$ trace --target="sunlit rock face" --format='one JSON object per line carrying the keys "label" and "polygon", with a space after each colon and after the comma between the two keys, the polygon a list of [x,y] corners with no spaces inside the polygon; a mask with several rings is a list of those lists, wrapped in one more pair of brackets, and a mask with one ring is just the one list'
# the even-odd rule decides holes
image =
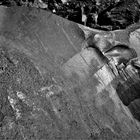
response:
{"label": "sunlit rock face", "polygon": [[[140,135],[139,132],[139,115],[136,111],[139,107],[139,100],[136,93],[134,98],[128,97],[126,93],[132,96],[131,91],[127,92],[131,84],[134,90],[138,91],[136,84],[139,84],[139,64],[139,60],[137,59],[119,66],[115,63],[113,59],[105,52],[118,43],[124,43],[119,40],[125,40],[124,38],[129,35],[121,36],[117,36],[118,32],[107,33],[96,30],[96,31],[91,30],[88,32],[95,34],[95,40],[96,48],[88,47],[83,47],[83,44],[88,44],[85,39],[86,37],[82,29],[78,25],[44,11],[36,9],[16,7],[8,8],[1,7],[0,34],[0,120],[0,137],[2,140],[6,139],[15,140],[15,139],[28,140],[67,140],[91,140],[95,139],[100,140],[113,140],[122,139],[138,140]],[[121,30],[119,33],[124,35]],[[128,98],[122,98],[126,95]],[[137,50],[137,55],[139,50]],[[131,81],[132,78],[134,82]]]}

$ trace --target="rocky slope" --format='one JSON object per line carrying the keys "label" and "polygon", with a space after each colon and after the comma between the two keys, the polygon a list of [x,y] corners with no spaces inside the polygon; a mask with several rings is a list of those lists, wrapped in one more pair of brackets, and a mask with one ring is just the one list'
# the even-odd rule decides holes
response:
{"label": "rocky slope", "polygon": [[[140,108],[134,105],[140,101],[136,100],[127,106],[126,106],[123,99],[120,95],[126,96],[127,90],[130,84],[129,80],[133,79],[136,87],[132,86],[134,88],[133,91],[137,91],[136,84],[139,79],[139,75],[137,76],[137,72],[133,71],[131,65],[127,64],[125,68],[120,71],[117,69],[113,61],[106,61],[95,48],[92,49],[82,48],[82,44],[85,44],[85,38],[91,34],[97,34],[97,44],[103,41],[101,37],[105,38],[104,41],[110,42],[111,46],[121,42],[126,44],[135,49],[139,56],[139,40],[137,36],[138,32],[130,32],[126,30],[111,32],[103,32],[78,25],[45,11],[39,10],[35,8],[19,7],[14,7],[10,8],[0,7],[0,81],[0,139],[3,140],[60,140],[91,140],[95,139],[100,140],[138,140],[140,135],[139,130],[140,127],[137,116],[139,117],[134,111]],[[135,61],[135,66],[139,67],[139,60]],[[123,75],[128,73],[129,77]],[[118,90],[122,88],[121,92]]]}

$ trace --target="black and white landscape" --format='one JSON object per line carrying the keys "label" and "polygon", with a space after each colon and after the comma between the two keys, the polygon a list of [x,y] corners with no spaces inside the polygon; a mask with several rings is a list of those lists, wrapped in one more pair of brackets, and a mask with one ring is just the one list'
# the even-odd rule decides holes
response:
{"label": "black and white landscape", "polygon": [[[139,2],[130,0],[126,1],[116,0],[95,1],[89,0],[85,2],[81,1],[56,1],[36,1],[23,1],[16,0],[10,1],[6,0],[1,2],[0,11],[0,140],[127,140],[140,140],[140,39],[139,6]],[[93,14],[99,18],[93,18]]]}
{"label": "black and white landscape", "polygon": [[5,0],[1,2],[2,5],[11,6],[15,5],[29,7],[34,7],[45,10],[50,11],[55,14],[62,17],[75,22],[78,23],[82,24],[89,27],[108,31],[120,29],[124,29],[133,24],[138,22],[140,17],[139,4],[139,0],[84,0],[35,0]]}

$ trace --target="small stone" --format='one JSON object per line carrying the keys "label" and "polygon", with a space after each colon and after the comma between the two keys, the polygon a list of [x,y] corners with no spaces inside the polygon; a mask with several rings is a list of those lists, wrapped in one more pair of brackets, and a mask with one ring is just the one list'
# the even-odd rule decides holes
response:
{"label": "small stone", "polygon": [[53,9],[53,13],[57,12],[55,11],[57,10]]}

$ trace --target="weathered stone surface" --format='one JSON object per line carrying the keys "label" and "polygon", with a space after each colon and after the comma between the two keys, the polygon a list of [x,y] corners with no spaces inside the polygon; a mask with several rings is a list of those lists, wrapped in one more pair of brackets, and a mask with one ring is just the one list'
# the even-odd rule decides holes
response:
{"label": "weathered stone surface", "polygon": [[[122,102],[118,96],[116,89],[119,82],[121,81],[123,86],[125,83],[125,79],[121,78],[114,66],[111,62],[108,64],[102,59],[96,49],[83,49],[81,48],[85,38],[83,30],[76,24],[68,21],[59,17],[55,16],[50,13],[35,9],[17,7],[9,8],[1,7],[0,28],[0,62],[1,66],[0,77],[0,106],[1,112],[0,121],[0,139],[21,140],[74,140],[90,140],[94,139],[103,140],[107,139],[120,140],[128,139],[133,140],[139,139],[139,123],[133,116],[128,109]],[[116,39],[117,33],[113,33],[116,43],[120,41]],[[99,31],[102,36],[103,34]]]}

